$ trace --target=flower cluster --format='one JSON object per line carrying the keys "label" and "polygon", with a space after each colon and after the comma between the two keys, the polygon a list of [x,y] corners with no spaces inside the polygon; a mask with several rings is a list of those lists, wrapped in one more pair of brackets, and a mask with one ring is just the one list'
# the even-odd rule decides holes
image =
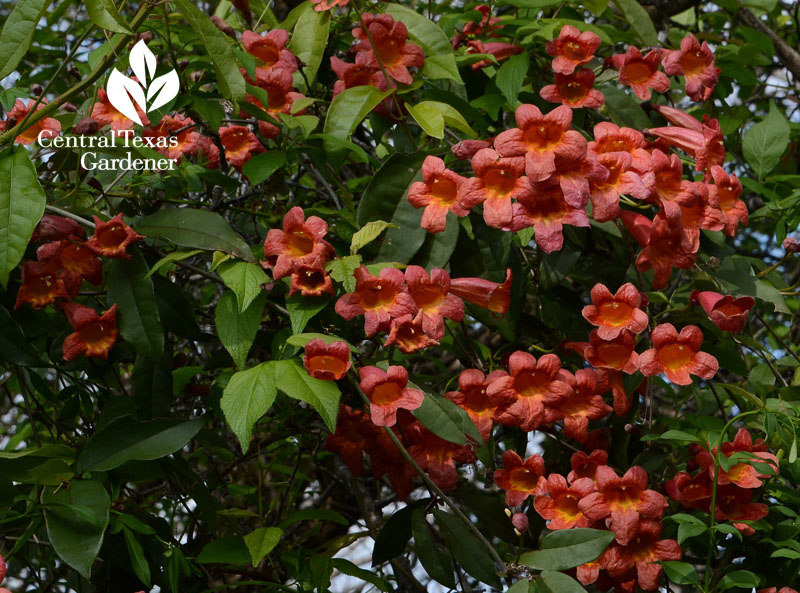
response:
{"label": "flower cluster", "polygon": [[478,60],[471,65],[472,70],[479,70],[511,56],[525,52],[523,47],[510,43],[496,40],[503,26],[498,18],[490,16],[490,7],[486,5],[478,5],[473,9],[481,14],[480,20],[476,22],[471,21],[466,23],[461,30],[451,40],[454,49],[464,46],[467,54],[479,54],[483,56],[490,56],[494,59],[487,58]]}
{"label": "flower cluster", "polygon": [[306,219],[303,209],[299,207],[294,207],[284,216],[282,230],[270,229],[263,244],[266,261],[261,264],[266,268],[271,270],[275,281],[290,275],[290,296],[299,292],[303,296],[320,296],[324,294],[335,294],[331,279],[325,270],[325,263],[334,253],[333,247],[324,239],[328,229],[327,222],[316,216],[311,216]]}
{"label": "flower cluster", "polygon": [[681,559],[682,550],[675,540],[659,538],[662,530],[661,522],[668,503],[662,494],[647,488],[648,475],[640,466],[633,466],[621,477],[608,465],[606,451],[596,450],[590,454],[576,453],[571,459],[572,470],[566,478],[558,473],[550,473],[545,480],[543,459],[537,454],[524,461],[512,450],[503,455],[503,469],[495,471],[495,482],[506,491],[506,501],[509,506],[518,506],[529,496],[533,497],[533,507],[546,522],[549,530],[580,528],[609,529],[615,533],[614,541],[597,560],[578,567],[577,578],[583,585],[594,583],[603,591],[614,587],[618,591],[632,592],[637,586],[646,591],[657,589],[663,570],[660,561]]}
{"label": "flower cluster", "polygon": [[340,297],[335,306],[335,311],[347,321],[363,314],[365,334],[370,337],[381,331],[389,331],[385,345],[396,345],[403,353],[411,353],[439,343],[445,331],[444,318],[459,322],[464,317],[463,299],[502,315],[508,310],[510,298],[511,272],[507,271],[506,281],[501,284],[478,278],[464,278],[452,279],[446,270],[435,268],[429,274],[424,268],[414,265],[408,266],[404,272],[392,267],[381,269],[377,277],[363,264],[354,273],[356,283],[355,290]]}
{"label": "flower cluster", "polygon": [[127,225],[119,214],[106,222],[94,216],[95,227],[94,234],[87,241],[84,230],[75,220],[51,215],[43,216],[31,239],[45,242],[37,248],[37,261],[23,261],[21,284],[17,296],[15,309],[27,303],[36,309],[55,304],[62,310],[74,332],[66,337],[63,343],[63,358],[70,361],[81,355],[106,359],[117,338],[116,304],[100,315],[90,307],[72,301],[78,294],[84,280],[96,286],[102,285],[102,263],[98,256],[115,259],[128,259],[127,246],[144,238]]}
{"label": "flower cluster", "polygon": [[[50,117],[46,117],[27,128],[15,138],[15,142],[19,144],[28,145],[34,143],[41,133],[42,138],[52,138],[59,135],[61,131],[61,124],[57,119]],[[27,105],[20,99],[16,99],[13,107],[7,112],[5,120],[0,121],[0,133],[11,129],[15,126],[23,121],[29,114],[36,100],[30,98]],[[38,111],[44,107],[47,102],[42,96],[35,111]]]}
{"label": "flower cluster", "polygon": [[768,445],[760,438],[754,443],[748,430],[740,427],[732,442],[723,442],[719,452],[716,447],[710,451],[694,443],[689,450],[693,453],[687,468],[700,468],[695,475],[682,471],[677,473],[665,486],[668,495],[686,508],[710,513],[713,497],[713,485],[716,480],[715,518],[719,521],[731,521],[735,527],[747,536],[755,533],[753,527],[741,521],[757,521],[769,514],[766,504],[752,502],[757,489],[761,488],[764,481],[778,472],[779,464],[776,456],[768,452]]}

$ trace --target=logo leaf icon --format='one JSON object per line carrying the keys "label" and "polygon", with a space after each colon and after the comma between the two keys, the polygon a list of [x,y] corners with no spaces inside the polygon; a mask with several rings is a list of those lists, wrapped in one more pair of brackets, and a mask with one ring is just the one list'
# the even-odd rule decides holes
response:
{"label": "logo leaf icon", "polygon": [[129,58],[130,66],[143,88],[147,88],[148,82],[155,74],[157,63],[156,57],[148,47],[142,38],[131,50]]}
{"label": "logo leaf icon", "polygon": [[143,111],[146,111],[146,101],[143,89],[137,82],[127,77],[114,68],[109,78],[106,90],[109,101],[119,112],[140,125],[143,124],[136,109],[131,100],[132,97]]}
{"label": "logo leaf icon", "polygon": [[157,78],[152,81],[148,90],[147,97],[148,102],[152,101],[147,111],[155,110],[164,105],[174,98],[179,93],[179,78],[177,73],[174,69],[169,72]]}

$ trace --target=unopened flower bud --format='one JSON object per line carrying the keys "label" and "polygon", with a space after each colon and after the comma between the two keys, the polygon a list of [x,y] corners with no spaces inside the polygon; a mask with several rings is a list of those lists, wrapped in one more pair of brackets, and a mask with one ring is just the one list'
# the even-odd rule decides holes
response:
{"label": "unopened flower bud", "polygon": [[520,535],[528,530],[529,525],[529,521],[527,516],[523,513],[516,513],[511,517],[511,521],[517,534]]}
{"label": "unopened flower bud", "polygon": [[215,15],[210,17],[210,19],[219,30],[230,37],[236,40],[236,35],[234,29],[220,17]]}
{"label": "unopened flower bud", "polygon": [[35,96],[40,96],[43,92],[43,88],[40,84],[36,83],[35,83],[30,87],[31,93]]}
{"label": "unopened flower bud", "polygon": [[783,246],[787,254],[792,254],[800,252],[800,242],[795,238],[786,238],[783,242]]}
{"label": "unopened flower bud", "polygon": [[485,140],[476,140],[470,139],[459,142],[451,147],[451,150],[455,157],[461,160],[470,160],[480,149],[491,147],[491,141]]}
{"label": "unopened flower bud", "polygon": [[63,110],[69,112],[73,112],[71,113],[77,112],[78,109],[76,105],[70,102],[66,102],[61,106]]}
{"label": "unopened flower bud", "polygon": [[99,130],[100,126],[99,122],[90,117],[82,118],[78,123],[73,126],[73,133],[77,135],[93,135]]}

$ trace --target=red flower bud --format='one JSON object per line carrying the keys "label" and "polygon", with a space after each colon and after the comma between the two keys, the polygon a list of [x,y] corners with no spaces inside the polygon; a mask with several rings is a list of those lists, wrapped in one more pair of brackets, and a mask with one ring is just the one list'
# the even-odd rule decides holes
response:
{"label": "red flower bud", "polygon": [[527,531],[529,526],[529,521],[527,517],[524,513],[515,513],[511,518],[511,522],[517,532],[523,533]]}

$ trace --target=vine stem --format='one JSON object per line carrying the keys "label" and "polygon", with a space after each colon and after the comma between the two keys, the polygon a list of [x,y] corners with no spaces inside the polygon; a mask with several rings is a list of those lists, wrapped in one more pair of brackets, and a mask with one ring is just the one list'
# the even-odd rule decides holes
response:
{"label": "vine stem", "polygon": [[[110,50],[103,58],[98,66],[85,78],[37,111],[33,112],[30,116],[10,129],[0,135],[0,145],[14,139],[26,129],[48,116],[73,97],[93,85],[96,80],[100,78],[110,65],[117,60],[116,55],[132,35],[123,34],[112,44]],[[144,3],[130,23],[130,29],[135,31],[146,18],[154,7],[148,3]]]}
{"label": "vine stem", "polygon": [[[383,428],[406,461],[411,465],[429,489],[433,491],[452,511],[468,528],[479,540],[487,550],[495,563],[499,568],[502,575],[506,575],[506,564],[497,553],[492,545],[474,524],[436,484],[420,466],[416,462],[391,428],[384,426]],[[356,381],[352,381],[357,391],[367,406],[371,403],[369,399]]]}

